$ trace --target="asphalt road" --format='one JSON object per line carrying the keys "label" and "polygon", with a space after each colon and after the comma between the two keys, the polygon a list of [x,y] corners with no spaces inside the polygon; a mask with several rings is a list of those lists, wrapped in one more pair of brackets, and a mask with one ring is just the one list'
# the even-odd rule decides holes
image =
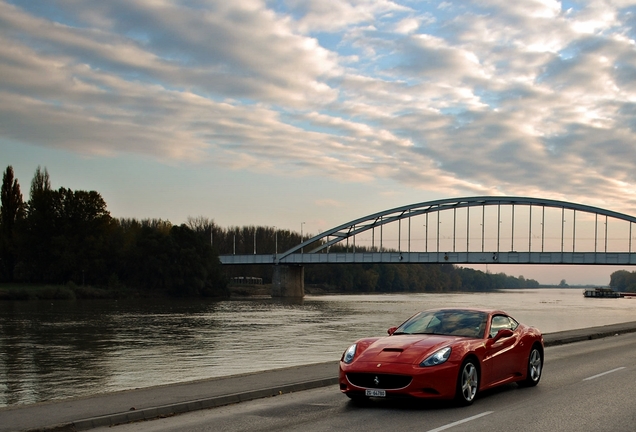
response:
{"label": "asphalt road", "polygon": [[413,430],[435,432],[446,430],[453,432],[470,431],[489,431],[632,432],[636,430],[636,332],[617,336],[546,348],[544,375],[536,388],[520,388],[513,384],[480,395],[471,407],[456,408],[449,404],[377,400],[362,406],[352,403],[333,386],[299,392],[160,419],[93,430],[114,432],[201,431],[300,431],[305,432],[334,430],[359,431],[390,431]]}

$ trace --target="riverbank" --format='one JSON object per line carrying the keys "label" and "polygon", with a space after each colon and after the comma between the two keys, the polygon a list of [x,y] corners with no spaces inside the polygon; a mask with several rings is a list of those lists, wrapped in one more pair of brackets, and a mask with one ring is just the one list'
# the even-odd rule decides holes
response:
{"label": "riverbank", "polygon": [[[151,419],[273,396],[337,384],[337,358],[333,361],[209,379],[116,392],[51,402],[0,408],[1,417],[0,432],[26,431],[31,432],[58,431],[81,431],[98,427]],[[636,332],[636,322],[626,323],[544,334],[546,347],[560,345]]]}
{"label": "riverbank", "polygon": [[[91,286],[79,286],[73,283],[69,283],[65,285],[14,284],[0,284],[0,301],[19,301],[54,300],[99,299],[146,298],[150,297],[167,298],[168,296],[162,293],[143,293],[135,290],[122,288],[112,289],[99,288]],[[230,298],[251,298],[271,296],[272,288],[271,284],[249,285],[229,285]],[[315,287],[306,288],[306,294],[311,295],[336,294],[339,292]]]}
{"label": "riverbank", "polygon": [[121,297],[123,293],[119,291],[97,288],[90,286],[78,286],[72,283],[64,285],[41,285],[19,284],[4,284],[0,285],[0,300],[9,301],[49,300],[97,299],[108,299]]}
{"label": "riverbank", "polygon": [[[104,288],[87,285],[77,285],[72,282],[62,285],[24,284],[0,284],[0,301],[26,301],[49,300],[93,300],[151,298],[163,299],[176,298],[175,296],[171,296],[164,292],[150,292],[122,286],[110,288]],[[228,297],[207,297],[201,296],[196,298],[208,299],[210,298],[225,299]],[[271,290],[266,293],[271,294]]]}

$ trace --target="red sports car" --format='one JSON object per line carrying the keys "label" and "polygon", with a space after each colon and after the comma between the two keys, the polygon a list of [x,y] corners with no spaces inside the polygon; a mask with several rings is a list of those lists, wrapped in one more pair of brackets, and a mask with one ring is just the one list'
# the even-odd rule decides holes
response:
{"label": "red sports car", "polygon": [[515,381],[522,386],[536,386],[541,378],[544,355],[543,337],[539,329],[521,324],[501,310],[460,309],[454,308],[429,310],[417,313],[398,327],[388,329],[389,336],[360,339],[343,353],[340,363],[339,378],[341,391],[353,399],[364,399],[370,397],[381,397],[408,396],[425,399],[454,399],[461,405],[470,405],[479,391]]}

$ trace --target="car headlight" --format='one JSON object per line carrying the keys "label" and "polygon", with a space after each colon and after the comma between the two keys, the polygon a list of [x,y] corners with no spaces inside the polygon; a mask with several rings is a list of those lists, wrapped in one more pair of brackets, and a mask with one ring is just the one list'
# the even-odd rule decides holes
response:
{"label": "car headlight", "polygon": [[446,347],[437,351],[433,354],[426,358],[419,366],[433,366],[441,364],[447,361],[450,356],[451,352],[451,347]]}
{"label": "car headlight", "polygon": [[343,355],[342,360],[344,363],[348,364],[352,362],[356,352],[357,344],[353,344],[345,351]]}

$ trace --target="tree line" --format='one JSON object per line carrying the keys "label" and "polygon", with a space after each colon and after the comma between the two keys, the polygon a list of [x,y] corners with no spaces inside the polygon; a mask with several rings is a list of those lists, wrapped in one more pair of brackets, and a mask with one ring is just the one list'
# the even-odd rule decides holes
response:
{"label": "tree line", "polygon": [[159,220],[116,219],[111,216],[101,195],[94,191],[75,191],[65,188],[53,189],[46,169],[38,167],[31,182],[29,200],[24,203],[19,182],[14,176],[13,168],[9,166],[4,173],[1,194],[0,223],[0,281],[34,284],[69,284],[107,288],[114,292],[125,292],[131,289],[140,293],[159,293],[174,296],[228,296],[227,281],[218,258],[204,233],[198,232],[187,225],[173,226],[170,222]]}
{"label": "tree line", "polygon": [[623,292],[636,292],[636,272],[629,272],[625,270],[620,270],[612,273],[610,277],[610,282],[609,286],[616,291]]}
{"label": "tree line", "polygon": [[324,286],[333,290],[353,293],[372,292],[383,293],[406,292],[482,292],[500,289],[529,288],[538,288],[540,283],[531,279],[525,279],[522,275],[518,278],[501,273],[495,274],[487,273],[469,268],[458,267],[452,264],[366,264],[350,265],[318,265],[305,267],[305,278],[306,284]]}
{"label": "tree line", "polygon": [[[266,283],[271,283],[272,265],[236,266],[221,267],[218,254],[276,254],[296,246],[308,238],[290,230],[251,226],[222,228],[206,217],[189,217],[184,225],[173,225],[168,221],[153,219],[142,220],[112,217],[103,198],[97,191],[74,191],[66,188],[52,189],[47,169],[38,167],[31,182],[28,201],[24,202],[18,180],[14,177],[13,168],[9,165],[3,175],[0,215],[0,281],[35,284],[62,284],[87,285],[106,288],[114,292],[132,290],[147,294],[159,293],[174,296],[229,296],[228,280],[233,277],[242,276],[259,277]],[[305,265],[305,282],[308,287],[313,286],[335,292],[418,292],[489,291],[505,288],[535,288],[540,285],[535,280],[482,272],[449,264],[343,264],[339,265]],[[331,247],[332,252],[351,250],[346,245],[336,244]],[[306,253],[319,245],[318,241],[305,247]],[[358,246],[356,252],[371,251]]]}

